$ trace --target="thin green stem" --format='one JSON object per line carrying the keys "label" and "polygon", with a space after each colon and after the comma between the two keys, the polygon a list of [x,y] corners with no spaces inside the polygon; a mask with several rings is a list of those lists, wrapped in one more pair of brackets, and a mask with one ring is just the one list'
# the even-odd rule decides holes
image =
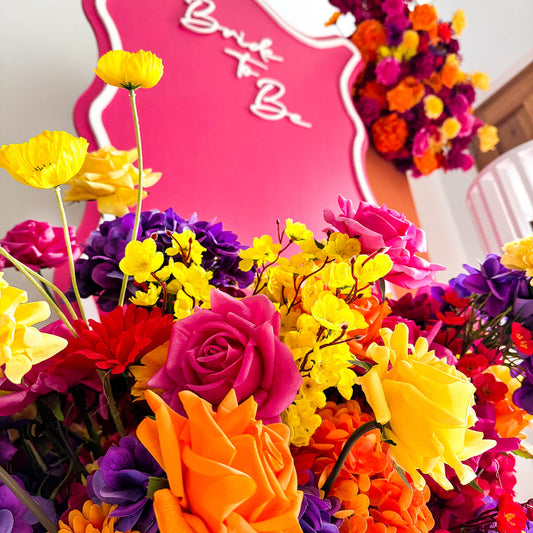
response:
{"label": "thin green stem", "polygon": [[75,320],[79,319],[79,318],[72,306],[66,295],[53,283],[38,273],[33,271],[32,271],[35,278],[43,284],[47,294],[50,294],[47,287],[55,292],[61,299],[68,310],[72,318]]}
{"label": "thin green stem", "polygon": [[[132,241],[136,240],[138,236],[142,208],[143,190],[143,161],[142,146],[139,121],[135,99],[136,95],[135,90],[129,88],[129,94],[135,130],[137,148],[138,152],[138,177],[137,202],[133,232],[132,237]],[[122,283],[118,305],[122,306],[124,302],[129,275],[125,274]]]}
{"label": "thin green stem", "polygon": [[35,278],[39,279],[41,277],[22,263],[16,259],[3,248],[0,245],[0,255],[8,259],[32,284],[40,293],[52,308],[53,308],[60,320],[62,320],[72,334],[76,337],[78,336],[72,325],[65,315],[61,310],[53,298],[52,299],[45,290]]}
{"label": "thin green stem", "polygon": [[73,289],[80,311],[81,317],[87,324],[87,321],[81,299],[76,280],[74,262],[68,224],[66,214],[62,200],[60,186],[53,187],[54,188],[62,222],[64,234],[64,237],[66,245],[70,272]]}
{"label": "thin green stem", "polygon": [[367,422],[355,430],[347,440],[331,472],[323,486],[322,486],[325,496],[327,496],[339,474],[355,442],[366,433],[375,429],[381,429],[382,426],[376,420],[372,420]]}
{"label": "thin green stem", "polygon": [[105,374],[102,370],[98,369],[98,373],[102,382],[105,396],[109,407],[110,413],[112,417],[120,437],[124,437],[126,434],[125,429],[120,416],[113,394],[109,377],[109,375]]}
{"label": "thin green stem", "polygon": [[45,528],[48,533],[57,533],[59,528],[49,519],[43,510],[29,495],[15,480],[1,465],[0,467],[0,481],[4,483],[7,488],[15,495],[20,502],[28,508]]}

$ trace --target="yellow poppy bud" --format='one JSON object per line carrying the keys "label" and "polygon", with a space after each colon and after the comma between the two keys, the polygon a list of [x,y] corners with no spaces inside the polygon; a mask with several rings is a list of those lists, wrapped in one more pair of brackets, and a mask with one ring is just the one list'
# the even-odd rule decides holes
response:
{"label": "yellow poppy bud", "polygon": [[439,118],[443,111],[443,102],[438,96],[434,95],[428,95],[423,100],[424,104],[424,108],[426,116],[430,119],[435,119]]}
{"label": "yellow poppy bud", "polygon": [[457,35],[461,35],[464,30],[466,26],[466,18],[464,10],[460,9],[454,14],[451,24],[452,31]]}
{"label": "yellow poppy bud", "polygon": [[485,125],[478,130],[477,134],[479,139],[481,152],[486,152],[491,150],[495,148],[499,141],[498,132],[497,128],[495,126]]}
{"label": "yellow poppy bud", "polygon": [[128,90],[134,90],[140,88],[150,88],[156,85],[163,75],[163,67],[162,60],[151,52],[142,50],[133,53],[122,50],[112,50],[103,55],[97,63],[97,67],[94,71],[104,82],[110,85],[124,88]]}
{"label": "yellow poppy bud", "polygon": [[441,136],[445,139],[452,139],[456,137],[459,133],[461,129],[461,123],[454,117],[448,117],[443,123],[440,130]]}
{"label": "yellow poppy bud", "polygon": [[485,91],[490,89],[490,78],[486,73],[482,72],[473,72],[470,77],[471,81],[475,88],[480,89]]}

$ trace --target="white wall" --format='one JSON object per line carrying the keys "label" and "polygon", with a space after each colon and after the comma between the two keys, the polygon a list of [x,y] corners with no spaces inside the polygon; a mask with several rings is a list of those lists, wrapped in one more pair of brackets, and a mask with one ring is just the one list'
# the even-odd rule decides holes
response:
{"label": "white wall", "polygon": [[[79,0],[0,0],[0,145],[24,141],[46,129],[75,132],[72,120],[72,110],[77,99],[91,82],[97,59],[97,47],[90,28],[84,17]],[[465,8],[469,24],[461,40],[465,71],[484,70],[495,80],[506,77],[506,72],[533,50],[533,33],[531,27],[533,0],[514,0],[507,5],[497,0],[435,0],[435,5],[443,18],[449,19],[457,8]],[[454,275],[460,271],[462,262],[473,262],[482,255],[465,203],[465,192],[475,173],[456,173],[416,180],[412,187],[422,223],[428,234],[428,242],[433,259],[450,267],[447,275]],[[16,182],[0,168],[0,235],[19,222],[31,218],[59,224],[52,192],[32,189]],[[326,0],[268,0],[294,26],[310,34],[324,34],[323,24],[332,11]],[[519,489],[520,499],[525,500],[533,494],[533,486],[525,473],[532,465],[524,462]],[[83,205],[68,207],[71,224],[78,224]]]}

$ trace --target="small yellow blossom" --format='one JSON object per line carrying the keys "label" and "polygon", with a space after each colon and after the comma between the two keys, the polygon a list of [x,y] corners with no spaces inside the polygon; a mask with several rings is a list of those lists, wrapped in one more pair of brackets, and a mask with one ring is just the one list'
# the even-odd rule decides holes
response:
{"label": "small yellow blossom", "polygon": [[151,277],[151,273],[156,271],[162,266],[164,259],[163,253],[157,251],[156,243],[153,239],[149,238],[142,241],[132,241],[127,244],[125,251],[125,257],[120,261],[119,266],[123,273],[127,275],[132,275],[137,283],[144,283]]}
{"label": "small yellow blossom", "polygon": [[343,233],[339,233],[335,232],[330,235],[327,243],[322,251],[324,255],[335,259],[339,261],[345,261],[350,259],[359,253],[361,248],[359,241],[355,238],[351,238],[347,235]]}
{"label": "small yellow blossom", "polygon": [[180,255],[184,263],[188,265],[192,262],[197,265],[201,264],[203,252],[207,250],[196,240],[196,234],[190,230],[186,230],[181,233],[172,233],[172,241],[173,245],[165,250],[165,253],[170,256]]}
{"label": "small yellow blossom", "polygon": [[[131,164],[137,160],[137,150],[123,151],[118,150],[112,146],[107,146],[96,151],[88,153],[84,163],[80,170],[68,183],[70,189],[66,191],[64,199],[68,201],[87,201],[96,200],[98,211],[102,214],[107,214],[119,217],[129,213],[128,207],[136,206],[138,196],[138,192],[135,187],[138,181],[138,169]],[[143,169],[143,189],[154,185],[161,178],[161,173],[152,173],[150,169]],[[143,198],[147,196],[147,192],[143,192]]]}
{"label": "small yellow blossom", "polygon": [[496,127],[486,124],[480,128],[477,133],[479,139],[480,147],[480,152],[487,152],[494,149],[499,142],[498,131]]}
{"label": "small yellow blossom", "polygon": [[515,240],[505,244],[502,249],[504,253],[501,259],[501,263],[506,267],[512,269],[525,271],[528,276],[533,276],[533,234],[530,234],[523,238]]}
{"label": "small yellow blossom", "polygon": [[439,118],[443,111],[444,105],[442,101],[438,96],[430,94],[423,99],[425,115],[430,119],[435,119]]}
{"label": "small yellow blossom", "polygon": [[88,143],[85,138],[78,138],[62,131],[43,131],[42,133],[32,138],[26,143],[5,145],[0,148],[0,167],[6,169],[13,178],[22,183],[36,188],[49,189],[65,183],[78,173],[85,159],[87,153]]}
{"label": "small yellow blossom", "polygon": [[48,304],[43,301],[27,303],[27,292],[11,286],[2,278],[4,273],[0,272],[0,366],[3,365],[3,375],[12,382],[17,384],[21,383],[23,377],[34,365],[55,355],[67,346],[67,341],[60,337],[42,332],[32,326],[36,323],[47,319],[51,313]]}
{"label": "small yellow blossom", "polygon": [[354,280],[350,265],[346,262],[339,263],[331,263],[321,272],[321,276],[329,288],[333,290],[339,290],[347,292],[354,287]]}
{"label": "small yellow blossom", "polygon": [[363,255],[358,256],[354,265],[354,274],[357,278],[357,279],[363,283],[372,283],[382,278],[388,274],[392,268],[393,264],[389,256],[385,254],[378,254],[374,257],[370,259],[368,255],[361,254]]}
{"label": "small yellow blossom", "polygon": [[486,91],[490,89],[490,78],[486,73],[482,72],[475,72],[470,75],[470,79],[474,87],[478,89]]}
{"label": "small yellow blossom", "polygon": [[276,260],[278,254],[281,249],[281,244],[277,243],[273,243],[272,238],[268,235],[264,235],[259,238],[255,237],[254,236],[253,247],[240,251],[239,256],[241,259],[239,266],[241,270],[248,271],[252,269],[255,264],[260,265]]}
{"label": "small yellow blossom", "polygon": [[360,312],[353,310],[343,301],[328,291],[324,291],[313,305],[311,311],[312,316],[323,326],[327,329],[339,331],[345,327],[349,330],[365,328],[368,325]]}
{"label": "small yellow blossom", "polygon": [[298,242],[308,240],[313,238],[313,234],[312,231],[308,230],[305,224],[297,222],[295,224],[292,219],[286,219],[286,224],[285,233],[290,240],[294,242]]}
{"label": "small yellow blossom", "polygon": [[176,299],[174,303],[174,315],[177,319],[181,319],[191,315],[194,310],[194,301],[181,290],[176,293]]}
{"label": "small yellow blossom", "polygon": [[174,280],[168,286],[169,292],[178,294],[181,290],[193,301],[194,305],[201,305],[204,307],[209,305],[210,297],[210,293],[213,287],[209,282],[213,274],[205,270],[200,266],[193,264],[188,267],[182,263],[175,263],[173,271]]}
{"label": "small yellow blossom", "polygon": [[460,131],[462,126],[458,119],[454,117],[448,117],[443,123],[440,129],[441,136],[446,140],[453,139],[458,135]]}
{"label": "small yellow blossom", "polygon": [[464,30],[466,26],[466,18],[465,13],[463,9],[458,9],[460,10],[456,11],[452,19],[451,28],[454,33],[459,36]]}
{"label": "small yellow blossom", "polygon": [[140,291],[136,291],[135,296],[131,297],[130,301],[136,305],[141,306],[145,306],[150,307],[155,305],[159,299],[162,287],[157,285],[153,283],[150,283],[147,292]]}
{"label": "small yellow blossom", "polygon": [[316,412],[316,408],[314,404],[309,402],[302,398],[297,398],[282,415],[282,420],[290,428],[290,443],[296,446],[307,446],[311,437],[322,422],[321,417]]}
{"label": "small yellow blossom", "polygon": [[124,88],[128,90],[134,90],[140,88],[150,88],[156,85],[160,80],[163,74],[163,67],[162,60],[151,52],[142,50],[133,53],[122,50],[112,50],[103,55],[98,62],[97,67],[94,71],[104,82],[110,85]]}

